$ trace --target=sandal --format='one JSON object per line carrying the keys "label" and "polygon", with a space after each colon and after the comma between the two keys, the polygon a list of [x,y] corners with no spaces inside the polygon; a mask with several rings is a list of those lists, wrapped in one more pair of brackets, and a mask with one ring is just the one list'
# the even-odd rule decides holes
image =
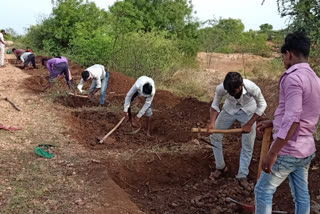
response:
{"label": "sandal", "polygon": [[237,179],[239,184],[243,189],[248,191],[252,191],[251,187],[247,179],[245,178],[239,178],[241,179]]}
{"label": "sandal", "polygon": [[227,172],[228,172],[228,167],[227,165],[222,169],[216,169],[213,173],[212,171],[209,177],[210,179],[214,180],[219,178]]}

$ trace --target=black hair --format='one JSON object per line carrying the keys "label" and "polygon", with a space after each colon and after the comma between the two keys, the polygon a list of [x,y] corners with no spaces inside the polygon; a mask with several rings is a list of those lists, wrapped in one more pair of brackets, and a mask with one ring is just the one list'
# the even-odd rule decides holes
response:
{"label": "black hair", "polygon": [[143,93],[147,95],[150,95],[152,92],[153,87],[152,86],[150,83],[145,83],[143,86]]}
{"label": "black hair", "polygon": [[81,74],[83,80],[86,81],[89,77],[89,72],[86,70],[84,70]]}
{"label": "black hair", "polygon": [[1,33],[5,32],[4,28],[3,30],[2,28]]}
{"label": "black hair", "polygon": [[16,49],[17,48],[12,48],[12,52],[14,52]]}
{"label": "black hair", "polygon": [[236,72],[228,72],[226,76],[223,83],[224,88],[230,95],[234,94],[235,90],[239,88],[243,83],[243,79],[240,73]]}
{"label": "black hair", "polygon": [[45,57],[43,58],[42,58],[41,62],[44,67],[45,63],[46,62],[51,58],[47,58]]}
{"label": "black hair", "polygon": [[291,52],[295,55],[297,56],[301,56],[308,57],[310,52],[310,39],[302,32],[295,32],[287,35],[285,39],[285,43],[282,45],[281,49],[281,53],[286,53],[286,51],[290,51]]}
{"label": "black hair", "polygon": [[56,56],[53,58],[60,58],[61,60],[61,56]]}

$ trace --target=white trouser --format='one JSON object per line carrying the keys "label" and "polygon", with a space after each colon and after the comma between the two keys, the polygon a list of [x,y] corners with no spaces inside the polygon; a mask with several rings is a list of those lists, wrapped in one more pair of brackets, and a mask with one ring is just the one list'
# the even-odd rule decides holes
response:
{"label": "white trouser", "polygon": [[0,66],[4,66],[4,57],[5,47],[2,43],[0,46]]}

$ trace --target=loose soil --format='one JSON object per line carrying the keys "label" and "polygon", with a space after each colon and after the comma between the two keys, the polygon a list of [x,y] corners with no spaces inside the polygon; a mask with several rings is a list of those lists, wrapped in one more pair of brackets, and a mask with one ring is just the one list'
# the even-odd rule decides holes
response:
{"label": "loose soil", "polygon": [[[40,65],[38,70],[25,70],[27,74],[32,75],[23,82],[22,87],[35,94],[49,97],[53,111],[57,112],[65,127],[64,134],[68,135],[95,159],[81,164],[75,164],[74,169],[81,179],[91,180],[90,193],[94,191],[101,193],[100,199],[107,201],[114,197],[121,201],[122,197],[126,200],[128,196],[124,194],[116,194],[118,185],[127,193],[134,204],[129,205],[133,207],[138,206],[143,213],[179,213],[183,214],[194,213],[245,213],[239,206],[227,201],[226,196],[248,204],[253,204],[254,198],[253,192],[242,189],[234,178],[238,169],[241,135],[226,135],[223,140],[225,159],[230,169],[221,179],[215,180],[209,179],[210,172],[214,170],[214,161],[211,148],[197,139],[197,135],[190,132],[192,127],[204,127],[209,119],[209,108],[211,103],[201,102],[194,98],[182,98],[166,91],[158,90],[154,100],[151,133],[153,137],[147,137],[146,132],[145,117],[143,123],[143,129],[133,136],[125,133],[132,128],[126,121],[112,135],[114,142],[102,144],[96,144],[96,137],[104,135],[118,123],[121,117],[125,95],[135,80],[120,73],[111,71],[108,86],[105,106],[98,107],[98,95],[93,103],[89,103],[86,98],[70,96],[62,91],[68,90],[64,79],[57,80],[53,88],[47,89],[48,71]],[[268,103],[268,107],[264,119],[271,118],[277,104],[277,81],[256,79],[255,81],[261,88]],[[294,213],[294,207],[287,182],[283,183],[277,191],[274,197],[274,209]],[[312,164],[309,176],[309,183],[311,200],[319,203],[319,168],[320,160],[317,156]],[[253,187],[256,177],[260,152],[261,136],[258,136],[256,141],[250,169],[249,179]],[[84,211],[90,214],[90,209],[97,213],[111,213],[109,202],[102,205],[90,204]],[[70,62],[70,68],[74,80],[74,84],[79,82],[82,68]],[[133,110],[138,111],[145,101],[140,98],[134,101]],[[118,207],[112,206],[114,213],[121,213],[123,204]],[[110,193],[101,191],[106,187],[112,186],[115,188]],[[42,59],[38,55],[37,62]],[[234,128],[240,125],[235,123]],[[85,89],[89,87],[87,82]],[[112,179],[106,181],[106,177]]]}

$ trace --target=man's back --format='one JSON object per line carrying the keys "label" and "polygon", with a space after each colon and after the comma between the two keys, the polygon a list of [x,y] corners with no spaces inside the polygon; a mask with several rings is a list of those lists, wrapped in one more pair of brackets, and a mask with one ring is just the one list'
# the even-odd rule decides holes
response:
{"label": "man's back", "polygon": [[315,148],[313,134],[314,130],[319,118],[320,110],[320,81],[313,70],[309,66],[307,63],[299,63],[289,68],[283,75],[280,81],[279,105],[274,115],[274,140],[278,137],[283,138],[287,132],[284,127],[284,120],[288,123],[299,121],[299,128],[296,130],[294,135],[280,151],[279,155],[291,155],[298,158],[303,158],[315,153]]}

